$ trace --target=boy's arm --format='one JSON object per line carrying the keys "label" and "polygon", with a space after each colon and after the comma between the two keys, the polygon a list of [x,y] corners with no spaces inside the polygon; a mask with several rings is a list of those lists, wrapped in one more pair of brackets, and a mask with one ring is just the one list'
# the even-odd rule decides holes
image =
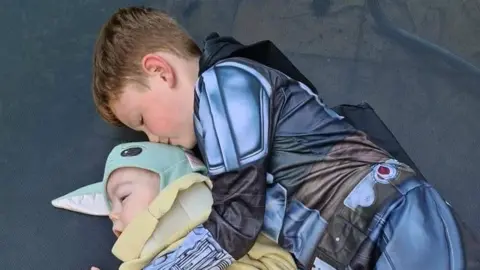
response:
{"label": "boy's arm", "polygon": [[265,209],[266,183],[266,163],[265,159],[269,152],[270,137],[272,133],[270,129],[270,106],[271,86],[262,74],[247,65],[232,61],[228,61],[217,65],[203,73],[199,79],[196,89],[195,110],[195,123],[198,145],[208,169],[213,185],[212,191],[214,202],[211,215],[204,226],[210,233],[215,241],[229,254],[235,259],[243,257],[253,245],[262,227]]}
{"label": "boy's arm", "polygon": [[271,88],[269,82],[258,72],[248,66],[230,61],[215,66],[201,75],[195,90],[195,126],[198,145],[208,169],[213,185],[212,193],[214,201],[211,214],[206,222],[189,233],[179,247],[170,254],[164,255],[162,266],[148,269],[225,269],[236,260],[246,255],[253,245],[262,228],[265,209],[266,183],[266,158],[268,154],[271,133],[270,114],[270,103]]}

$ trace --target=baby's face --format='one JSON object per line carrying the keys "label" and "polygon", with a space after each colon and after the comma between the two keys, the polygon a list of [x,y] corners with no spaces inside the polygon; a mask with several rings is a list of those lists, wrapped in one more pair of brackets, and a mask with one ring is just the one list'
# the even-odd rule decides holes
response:
{"label": "baby's face", "polygon": [[111,212],[109,216],[113,223],[113,232],[118,237],[137,214],[146,209],[156,196],[158,195],[160,182],[159,175],[153,172],[147,170],[136,168],[121,168],[116,170],[110,175],[107,186],[107,193],[112,205]]}

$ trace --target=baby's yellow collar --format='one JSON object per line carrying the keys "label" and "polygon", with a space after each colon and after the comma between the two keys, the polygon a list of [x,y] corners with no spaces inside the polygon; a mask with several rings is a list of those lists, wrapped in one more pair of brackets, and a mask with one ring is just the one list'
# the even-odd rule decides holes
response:
{"label": "baby's yellow collar", "polygon": [[152,201],[148,208],[135,217],[131,223],[125,229],[112,248],[112,253],[124,263],[120,269],[140,269],[144,267],[161,252],[173,243],[185,236],[192,228],[205,221],[210,213],[213,202],[210,191],[211,185],[210,179],[203,175],[196,173],[191,173],[173,182],[159,193],[156,198]]}

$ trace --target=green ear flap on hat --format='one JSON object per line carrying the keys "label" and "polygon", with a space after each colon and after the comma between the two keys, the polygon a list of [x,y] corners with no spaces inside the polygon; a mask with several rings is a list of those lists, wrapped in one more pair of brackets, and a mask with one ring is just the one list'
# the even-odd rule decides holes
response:
{"label": "green ear flap on hat", "polygon": [[106,189],[106,185],[111,173],[117,169],[125,167],[131,167],[149,170],[156,173],[160,176],[160,189],[164,188],[173,182],[185,175],[194,172],[202,174],[207,174],[207,169],[202,162],[190,153],[178,147],[165,144],[146,142],[133,142],[118,145],[112,149],[106,161],[103,180],[100,182],[85,186],[56,199],[51,202],[54,207],[96,216],[108,216],[110,204],[107,200]]}
{"label": "green ear flap on hat", "polygon": [[103,191],[104,186],[102,182],[98,182],[78,189],[63,196],[53,200],[51,202],[53,206],[59,208],[81,213],[90,215],[99,216],[108,216],[109,212],[105,199]]}

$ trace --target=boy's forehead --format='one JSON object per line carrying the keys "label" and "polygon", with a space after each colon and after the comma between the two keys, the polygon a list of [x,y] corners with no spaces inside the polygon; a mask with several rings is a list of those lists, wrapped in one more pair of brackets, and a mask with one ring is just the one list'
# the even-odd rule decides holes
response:
{"label": "boy's forehead", "polygon": [[135,112],[137,111],[140,104],[139,100],[139,95],[133,91],[123,91],[118,97],[109,102],[109,106],[116,117],[122,122],[128,124],[134,121]]}
{"label": "boy's forehead", "polygon": [[109,105],[116,114],[118,110],[118,112],[121,113],[123,108],[132,109],[133,106],[134,108],[139,98],[139,93],[135,92],[137,91],[126,90],[118,94],[115,98],[110,101]]}

